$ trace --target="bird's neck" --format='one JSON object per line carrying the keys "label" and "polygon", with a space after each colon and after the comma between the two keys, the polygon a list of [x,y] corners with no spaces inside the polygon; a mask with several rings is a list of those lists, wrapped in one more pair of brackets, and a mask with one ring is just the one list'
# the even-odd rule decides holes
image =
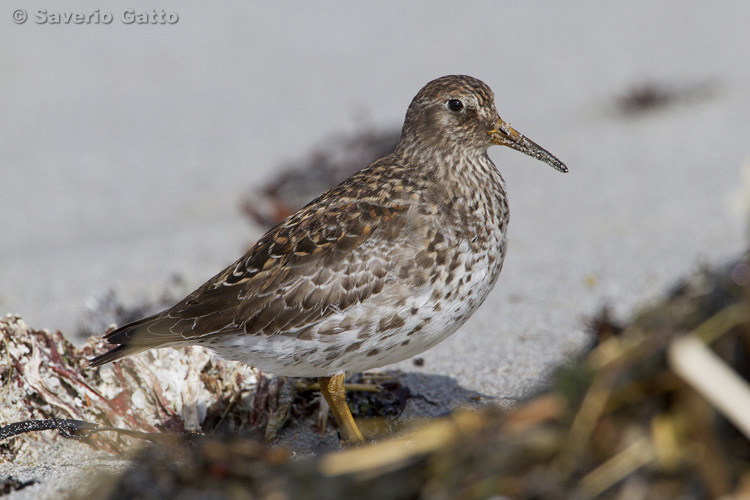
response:
{"label": "bird's neck", "polygon": [[[428,192],[423,193],[427,198],[441,205],[450,206],[492,207],[500,212],[507,211],[507,199],[504,180],[485,151],[456,151],[449,148],[443,148],[439,151],[425,148],[408,151],[408,155],[402,157],[400,163],[416,170],[417,174],[427,181],[424,186],[429,186]],[[403,155],[406,151],[396,151]]]}
{"label": "bird's neck", "polygon": [[487,154],[486,150],[470,150],[447,147],[437,148],[421,147],[414,145],[408,148],[401,148],[396,151],[396,155],[401,157],[401,164],[412,165],[423,175],[431,178],[449,189],[451,185],[458,185],[472,189],[485,189],[490,184],[503,183],[503,180],[495,166]]}

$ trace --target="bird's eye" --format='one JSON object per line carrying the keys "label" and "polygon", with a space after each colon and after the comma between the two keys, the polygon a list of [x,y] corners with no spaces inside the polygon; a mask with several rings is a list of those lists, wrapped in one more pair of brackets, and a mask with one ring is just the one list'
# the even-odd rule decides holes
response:
{"label": "bird's eye", "polygon": [[461,100],[453,98],[454,99],[449,99],[447,102],[447,108],[454,112],[458,112],[462,110],[464,106]]}

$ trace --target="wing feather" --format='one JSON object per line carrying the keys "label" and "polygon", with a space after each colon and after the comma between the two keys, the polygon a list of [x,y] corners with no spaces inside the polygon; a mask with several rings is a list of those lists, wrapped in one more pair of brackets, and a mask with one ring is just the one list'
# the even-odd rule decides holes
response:
{"label": "wing feather", "polygon": [[407,222],[408,205],[398,205],[372,201],[353,201],[332,206],[328,203],[312,203],[263,236],[246,254],[173,307],[156,315],[124,326],[105,336],[109,343],[119,344],[117,348],[93,360],[91,365],[99,365],[145,349],[188,342],[192,343],[201,338],[244,331],[248,335],[283,335],[322,320],[334,313],[343,311],[382,291],[387,275],[387,265],[375,251],[386,245],[395,245],[396,238]]}

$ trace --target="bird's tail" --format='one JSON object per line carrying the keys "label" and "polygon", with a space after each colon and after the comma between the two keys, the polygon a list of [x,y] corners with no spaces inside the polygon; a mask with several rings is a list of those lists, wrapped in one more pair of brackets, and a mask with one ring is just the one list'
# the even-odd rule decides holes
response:
{"label": "bird's tail", "polygon": [[89,361],[89,367],[97,367],[127,356],[133,355],[152,348],[165,347],[172,344],[168,335],[160,335],[153,333],[166,326],[161,324],[171,322],[169,318],[160,313],[149,317],[127,324],[103,336],[108,342],[117,346],[107,352],[95,357]]}

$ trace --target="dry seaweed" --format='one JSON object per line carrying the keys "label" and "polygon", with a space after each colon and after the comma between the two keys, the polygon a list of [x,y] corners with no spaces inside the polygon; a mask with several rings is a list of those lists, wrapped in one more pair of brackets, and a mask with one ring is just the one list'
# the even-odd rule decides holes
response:
{"label": "dry seaweed", "polygon": [[6,495],[13,491],[21,490],[29,486],[33,485],[37,483],[35,480],[23,481],[20,480],[11,476],[8,476],[0,480],[0,496]]}
{"label": "dry seaweed", "polygon": [[[96,370],[87,368],[87,359],[107,349],[101,338],[92,338],[80,349],[65,339],[61,333],[32,329],[18,317],[10,315],[0,320],[0,424],[32,420],[73,419],[103,426],[150,433],[166,431],[175,432],[200,432],[213,430],[204,426],[214,421],[214,414],[225,412],[231,401],[240,401],[231,407],[234,412],[249,413],[250,403],[247,397],[254,388],[258,373],[251,368],[240,364],[226,362],[202,348],[163,349],[142,354]],[[17,459],[27,454],[32,458],[37,448],[29,444],[36,440],[48,441],[56,437],[48,433],[36,433],[0,442],[0,459]],[[92,444],[107,450],[117,450],[129,439],[101,434],[92,438]]]}
{"label": "dry seaweed", "polygon": [[715,95],[717,85],[710,81],[686,84],[680,86],[661,83],[644,81],[633,85],[615,99],[615,111],[622,116],[633,117],[647,114],[681,103],[690,103],[707,100]]}

